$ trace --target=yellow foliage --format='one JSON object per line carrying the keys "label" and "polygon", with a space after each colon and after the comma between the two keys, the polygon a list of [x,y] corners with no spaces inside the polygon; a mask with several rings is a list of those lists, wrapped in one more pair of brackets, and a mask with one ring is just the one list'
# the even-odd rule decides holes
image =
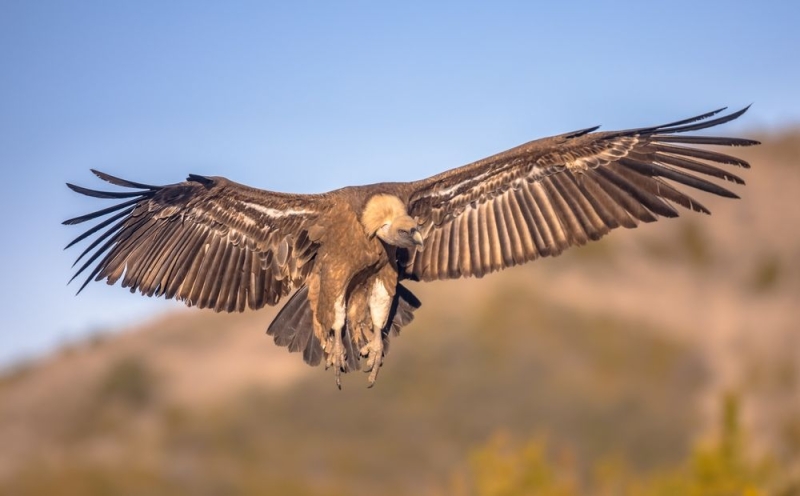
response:
{"label": "yellow foliage", "polygon": [[581,481],[580,471],[569,457],[560,459],[549,456],[552,451],[544,440],[536,439],[523,443],[517,442],[504,433],[497,434],[471,454],[466,472],[456,475],[447,493],[467,496],[515,496],[520,495],[569,496],[581,494],[639,496],[763,496],[777,494],[797,494],[799,480],[790,481],[779,467],[767,460],[754,460],[747,453],[739,423],[738,403],[735,396],[725,397],[720,434],[716,441],[696,449],[685,462],[678,466],[643,475],[634,475],[621,460],[611,459],[600,462],[594,469],[591,476]]}
{"label": "yellow foliage", "polygon": [[508,433],[498,433],[483,447],[476,450],[470,457],[470,473],[467,478],[456,482],[460,487],[454,489],[453,494],[459,494],[481,496],[510,496],[520,494],[539,494],[547,496],[571,496],[577,494],[574,468],[567,458],[560,464],[551,464],[546,452],[547,446],[545,440],[532,440],[517,448]]}

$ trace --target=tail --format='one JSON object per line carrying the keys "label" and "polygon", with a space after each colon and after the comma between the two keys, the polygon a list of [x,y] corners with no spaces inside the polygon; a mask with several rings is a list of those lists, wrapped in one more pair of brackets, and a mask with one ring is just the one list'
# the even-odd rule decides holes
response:
{"label": "tail", "polygon": [[[313,316],[308,299],[308,288],[304,286],[299,289],[283,307],[268,328],[267,334],[274,337],[276,345],[288,347],[289,352],[302,352],[304,361],[310,365],[315,366],[320,364],[324,355],[321,344],[313,332]],[[413,312],[420,307],[421,303],[411,291],[398,283],[387,325],[383,330],[384,348],[384,353],[388,353],[389,337],[399,335],[400,330],[413,320]],[[349,324],[345,330],[344,343],[347,348],[348,370],[359,370],[359,353],[353,341]]]}
{"label": "tail", "polygon": [[308,294],[308,286],[302,286],[283,307],[268,328],[267,334],[273,336],[276,344],[280,346],[287,346],[290,352],[302,352],[304,361],[310,365],[315,366],[319,364],[323,356],[323,350],[320,342],[313,332],[313,315],[307,298]]}

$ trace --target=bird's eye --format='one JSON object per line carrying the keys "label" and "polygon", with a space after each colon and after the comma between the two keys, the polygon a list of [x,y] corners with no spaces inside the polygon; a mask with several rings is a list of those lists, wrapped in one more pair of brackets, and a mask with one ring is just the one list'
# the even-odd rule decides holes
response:
{"label": "bird's eye", "polygon": [[398,230],[399,234],[404,235],[408,235],[409,232],[407,230],[403,229],[400,229]]}

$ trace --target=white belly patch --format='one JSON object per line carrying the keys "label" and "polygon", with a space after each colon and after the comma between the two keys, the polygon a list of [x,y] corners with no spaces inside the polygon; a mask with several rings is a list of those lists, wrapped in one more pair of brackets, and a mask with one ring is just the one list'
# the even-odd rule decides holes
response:
{"label": "white belly patch", "polygon": [[369,307],[374,328],[382,329],[386,324],[392,303],[392,298],[381,280],[377,278],[371,290],[369,301]]}

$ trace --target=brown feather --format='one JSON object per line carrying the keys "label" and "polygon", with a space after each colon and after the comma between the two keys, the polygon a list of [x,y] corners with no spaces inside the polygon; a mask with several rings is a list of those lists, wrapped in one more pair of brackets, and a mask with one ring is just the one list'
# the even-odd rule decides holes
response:
{"label": "brown feather", "polygon": [[567,241],[563,228],[552,206],[552,202],[541,182],[531,184],[530,189],[533,197],[544,221],[548,228],[548,232],[551,238],[547,241],[551,254],[558,254],[566,247]]}
{"label": "brown feather", "polygon": [[464,216],[460,216],[458,219],[450,223],[448,230],[450,231],[450,245],[448,251],[448,269],[447,278],[452,279],[460,277],[460,271],[459,254],[462,243],[461,236],[461,231],[458,227],[458,221],[465,218]]}
{"label": "brown feather", "polygon": [[524,185],[517,193],[517,197],[519,205],[524,211],[524,217],[528,226],[528,230],[532,234],[538,256],[547,256],[550,252],[548,243],[548,239],[551,239],[547,225],[543,218],[539,209],[530,193],[528,185]]}
{"label": "brown feather", "polygon": [[636,219],[647,222],[655,221],[656,217],[651,214],[641,203],[637,202],[634,198],[621,188],[607,179],[606,176],[598,171],[594,171],[593,179],[604,189],[604,191],[611,197]]}
{"label": "brown feather", "polygon": [[483,275],[491,271],[491,266],[492,262],[491,253],[489,228],[487,227],[486,212],[485,214],[486,206],[482,205],[478,208],[476,217],[478,225],[479,242],[480,250],[479,249],[480,257],[479,272],[475,275]]}
{"label": "brown feather", "polygon": [[160,261],[160,267],[156,278],[156,282],[158,286],[157,296],[163,296],[169,288],[169,284],[170,278],[174,276],[176,262],[185,252],[186,248],[194,239],[194,232],[190,232],[184,235],[178,232],[173,232],[171,241]]}
{"label": "brown feather", "polygon": [[506,222],[505,215],[503,211],[502,197],[498,197],[492,202],[493,206],[493,210],[497,232],[501,249],[502,261],[502,265],[499,267],[505,267],[514,265],[514,259],[512,251],[513,250],[509,228]]}
{"label": "brown feather", "polygon": [[605,225],[612,229],[622,226],[630,228],[636,227],[635,222],[629,217],[627,213],[594,179],[594,171],[590,170],[585,173],[582,183],[587,198],[593,205],[595,209],[603,218]]}
{"label": "brown feather", "polygon": [[552,200],[566,231],[569,244],[585,244],[587,239],[585,230],[579,219],[578,215],[586,217],[585,213],[581,209],[576,202],[577,198],[582,198],[582,195],[574,198],[564,192],[566,191],[559,182],[569,180],[564,178],[564,174],[559,174],[548,178],[542,182]]}
{"label": "brown feather", "polygon": [[520,239],[521,249],[523,257],[523,261],[531,260],[537,256],[537,252],[531,231],[528,225],[523,208],[520,204],[517,196],[520,192],[516,191],[508,195],[508,202]]}
{"label": "brown feather", "polygon": [[482,229],[478,221],[478,210],[471,207],[468,211],[468,221],[465,233],[469,240],[469,269],[465,274],[472,275],[479,275],[481,272],[480,268],[482,267],[481,244]]}
{"label": "brown feather", "polygon": [[[717,195],[735,198],[734,193],[712,182],[688,173],[693,172],[742,184],[740,177],[706,162],[743,167],[750,166],[743,159],[714,151],[695,148],[690,145],[743,146],[755,145],[757,141],[735,138],[679,135],[719,125],[739,117],[747,109],[720,116],[721,109],[661,126],[614,132],[593,132],[594,128],[533,141],[481,160],[402,187],[408,196],[409,213],[423,220],[427,226],[428,248],[446,250],[435,265],[414,264],[411,273],[422,279],[449,277],[478,276],[542,256],[557,255],[570,246],[583,244],[590,239],[597,239],[618,226],[633,228],[640,221],[651,222],[660,217],[673,217],[679,214],[669,202],[700,212],[708,212],[700,203],[674,186],[671,182]],[[452,224],[467,241],[454,246],[434,243]],[[458,257],[458,271],[444,270],[442,262]],[[477,223],[471,219],[476,211]]]}
{"label": "brown feather", "polygon": [[659,192],[658,183],[652,178],[639,174],[639,173],[623,167],[617,163],[610,163],[607,169],[602,168],[597,169],[597,173],[603,175],[608,179],[614,182],[639,201],[647,208],[654,213],[660,216],[667,217],[677,217],[678,213],[672,206],[659,197]]}
{"label": "brown feather", "polygon": [[482,212],[488,235],[487,242],[490,256],[488,269],[491,273],[503,266],[501,241],[498,232],[499,228],[496,223],[496,218],[492,209],[493,203],[486,203],[483,208]]}
{"label": "brown feather", "polygon": [[744,180],[738,176],[731,173],[726,170],[688,158],[662,153],[657,153],[654,157],[657,164],[668,165],[685,169],[724,179],[739,184],[745,184]]}
{"label": "brown feather", "polygon": [[166,298],[174,298],[177,294],[181,298],[185,294],[181,289],[186,281],[191,277],[193,280],[200,263],[201,258],[198,254],[206,241],[207,231],[203,228],[196,227],[187,237],[187,242],[185,247],[174,260],[172,269],[166,279],[167,289],[165,295]]}
{"label": "brown feather", "polygon": [[511,255],[510,265],[522,264],[526,260],[518,227],[516,222],[516,218],[512,212],[510,202],[514,195],[508,195],[501,203],[502,212],[501,214],[505,222],[505,229],[508,234],[509,240],[509,247]]}

